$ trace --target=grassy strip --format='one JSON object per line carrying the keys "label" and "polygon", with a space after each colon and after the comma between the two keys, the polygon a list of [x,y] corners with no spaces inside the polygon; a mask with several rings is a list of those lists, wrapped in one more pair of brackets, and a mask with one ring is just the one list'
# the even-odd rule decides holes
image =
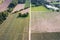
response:
{"label": "grassy strip", "polygon": [[26,0],[25,5],[25,7],[30,7],[30,0]]}
{"label": "grassy strip", "polygon": [[31,7],[31,11],[52,11],[50,10],[49,10],[43,6],[38,6],[36,7]]}

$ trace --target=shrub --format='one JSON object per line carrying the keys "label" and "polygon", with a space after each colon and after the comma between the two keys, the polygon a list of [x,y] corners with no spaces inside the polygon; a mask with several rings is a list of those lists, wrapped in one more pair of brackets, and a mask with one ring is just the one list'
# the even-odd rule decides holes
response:
{"label": "shrub", "polygon": [[29,13],[28,12],[23,14],[19,13],[19,16],[17,17],[23,17],[23,18],[28,16]]}

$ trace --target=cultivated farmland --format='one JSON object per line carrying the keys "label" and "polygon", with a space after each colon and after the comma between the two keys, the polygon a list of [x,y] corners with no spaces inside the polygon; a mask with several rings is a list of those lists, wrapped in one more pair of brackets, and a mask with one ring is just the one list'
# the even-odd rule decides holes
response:
{"label": "cultivated farmland", "polygon": [[[24,40],[24,37],[26,37],[26,40],[28,40],[28,26],[29,26],[29,17],[26,17],[26,18],[18,18],[18,14],[11,14],[7,17],[7,19],[0,25],[0,40]],[[25,35],[25,36],[24,36]]]}
{"label": "cultivated farmland", "polygon": [[31,12],[31,40],[60,40],[60,13],[58,12],[40,12],[36,11],[38,12]]}
{"label": "cultivated farmland", "polygon": [[60,18],[60,13],[58,12],[32,12],[31,15],[32,18],[31,19],[32,27],[31,25],[32,29],[31,27],[32,32],[60,32],[60,20],[59,16]]}
{"label": "cultivated farmland", "polygon": [[[13,9],[12,12],[8,12],[8,16],[4,22],[0,25],[0,40],[28,40],[29,39],[28,37],[29,33],[28,35],[29,27],[29,15],[26,17],[18,17],[19,15],[19,13],[23,12],[21,11],[22,12],[18,11],[22,9],[20,8],[24,9],[24,4],[18,4],[11,9]],[[1,6],[0,9],[2,9],[1,12],[3,11],[3,13],[6,9],[7,11],[7,6],[9,9],[8,5],[11,3],[11,0],[9,1],[10,0],[6,0],[2,5],[0,5]],[[7,4],[9,4],[4,7],[4,3]],[[15,3],[17,1],[13,2],[15,1],[12,2]],[[26,11],[24,10],[23,10],[24,12]],[[16,13],[14,12],[17,11]],[[8,2],[10,3],[7,3]],[[22,5],[22,6],[21,7],[21,5]],[[2,8],[3,7],[5,8]]]}

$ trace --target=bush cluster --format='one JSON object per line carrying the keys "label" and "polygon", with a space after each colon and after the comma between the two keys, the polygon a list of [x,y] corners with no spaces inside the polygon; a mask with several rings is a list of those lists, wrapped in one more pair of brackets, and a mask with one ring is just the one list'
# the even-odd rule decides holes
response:
{"label": "bush cluster", "polygon": [[8,12],[6,11],[2,12],[0,12],[0,24],[2,24],[2,23],[6,18],[8,16]]}
{"label": "bush cluster", "polygon": [[23,18],[28,16],[30,14],[28,12],[23,14],[19,13],[18,17],[23,17]]}

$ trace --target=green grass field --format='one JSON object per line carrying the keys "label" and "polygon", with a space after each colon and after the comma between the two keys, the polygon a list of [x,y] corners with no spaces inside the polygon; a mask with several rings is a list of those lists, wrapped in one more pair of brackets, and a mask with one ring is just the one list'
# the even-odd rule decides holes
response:
{"label": "green grass field", "polygon": [[52,10],[49,10],[43,6],[38,6],[36,7],[31,7],[31,11],[46,11],[47,12]]}
{"label": "green grass field", "polygon": [[[26,30],[26,29],[28,29],[29,26],[29,16],[25,18],[18,18],[18,13],[15,14],[10,14],[7,19],[0,25],[0,40],[23,40],[24,37],[23,34],[28,34],[28,30]],[[24,29],[25,29],[25,30]],[[26,30],[26,31],[25,30]],[[28,36],[28,35],[27,35]],[[28,39],[27,39],[28,40]]]}
{"label": "green grass field", "polygon": [[25,7],[30,7],[30,0],[26,0],[25,5]]}

